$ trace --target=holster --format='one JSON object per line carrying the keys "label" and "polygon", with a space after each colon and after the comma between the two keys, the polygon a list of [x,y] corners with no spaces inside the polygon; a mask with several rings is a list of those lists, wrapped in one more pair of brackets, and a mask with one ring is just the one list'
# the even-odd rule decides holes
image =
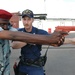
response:
{"label": "holster", "polygon": [[46,56],[42,56],[37,60],[40,66],[45,66],[47,59],[47,57]]}
{"label": "holster", "polygon": [[14,65],[13,64],[14,74],[17,75],[18,75],[19,71],[19,63],[18,65],[16,61]]}

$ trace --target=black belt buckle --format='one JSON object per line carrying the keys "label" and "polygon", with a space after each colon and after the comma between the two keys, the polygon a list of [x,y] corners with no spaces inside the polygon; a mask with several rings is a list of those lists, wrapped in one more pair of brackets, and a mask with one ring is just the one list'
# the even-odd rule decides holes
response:
{"label": "black belt buckle", "polygon": [[34,60],[32,59],[25,59],[25,62],[28,63],[33,64],[34,62]]}

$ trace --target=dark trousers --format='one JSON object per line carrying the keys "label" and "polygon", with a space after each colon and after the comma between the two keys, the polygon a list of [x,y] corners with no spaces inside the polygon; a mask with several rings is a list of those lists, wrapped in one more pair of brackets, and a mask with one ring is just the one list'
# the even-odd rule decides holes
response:
{"label": "dark trousers", "polygon": [[17,75],[28,75],[24,73],[22,73],[24,72],[19,72],[19,74]]}
{"label": "dark trousers", "polygon": [[[22,73],[24,72],[19,72],[19,74],[17,75],[28,75],[24,73]],[[46,75],[45,72],[44,75]]]}

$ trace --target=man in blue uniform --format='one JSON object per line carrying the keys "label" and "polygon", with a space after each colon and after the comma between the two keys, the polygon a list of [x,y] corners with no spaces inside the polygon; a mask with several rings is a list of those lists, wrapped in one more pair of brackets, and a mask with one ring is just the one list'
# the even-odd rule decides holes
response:
{"label": "man in blue uniform", "polygon": [[[11,50],[10,52],[10,47],[9,40],[6,40],[0,39],[0,75],[10,75],[10,61],[9,63],[10,54]],[[9,12],[5,10],[1,9],[0,10],[0,31],[8,30],[12,31],[16,31],[18,30],[12,27],[11,26],[9,22],[9,21],[12,16],[13,15]]]}
{"label": "man in blue uniform", "polygon": [[[19,71],[18,75],[27,75],[25,74],[32,75],[44,75],[43,65],[45,65],[41,62],[40,58],[41,54],[41,51],[42,45],[36,44],[27,43],[23,42],[15,41],[14,43],[13,41],[12,48],[15,49],[21,48],[21,55],[19,65]],[[19,31],[33,34],[35,35],[36,34],[45,35],[49,35],[48,32],[44,31],[46,30],[37,29],[37,28],[32,26],[32,24],[34,20],[34,15],[32,11],[28,9],[27,9],[23,11],[22,14],[22,20],[24,27],[25,28],[21,28],[17,30]]]}

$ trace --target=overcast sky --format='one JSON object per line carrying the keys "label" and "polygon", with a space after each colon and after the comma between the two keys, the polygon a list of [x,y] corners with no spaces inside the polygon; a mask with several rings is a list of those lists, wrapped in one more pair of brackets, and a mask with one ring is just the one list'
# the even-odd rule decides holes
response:
{"label": "overcast sky", "polygon": [[37,13],[47,13],[47,17],[50,18],[75,18],[75,0],[1,0],[0,5],[0,9],[4,9],[9,11],[12,12],[16,12],[20,11],[21,12],[26,9],[30,9],[34,11],[33,12],[36,14]]}

